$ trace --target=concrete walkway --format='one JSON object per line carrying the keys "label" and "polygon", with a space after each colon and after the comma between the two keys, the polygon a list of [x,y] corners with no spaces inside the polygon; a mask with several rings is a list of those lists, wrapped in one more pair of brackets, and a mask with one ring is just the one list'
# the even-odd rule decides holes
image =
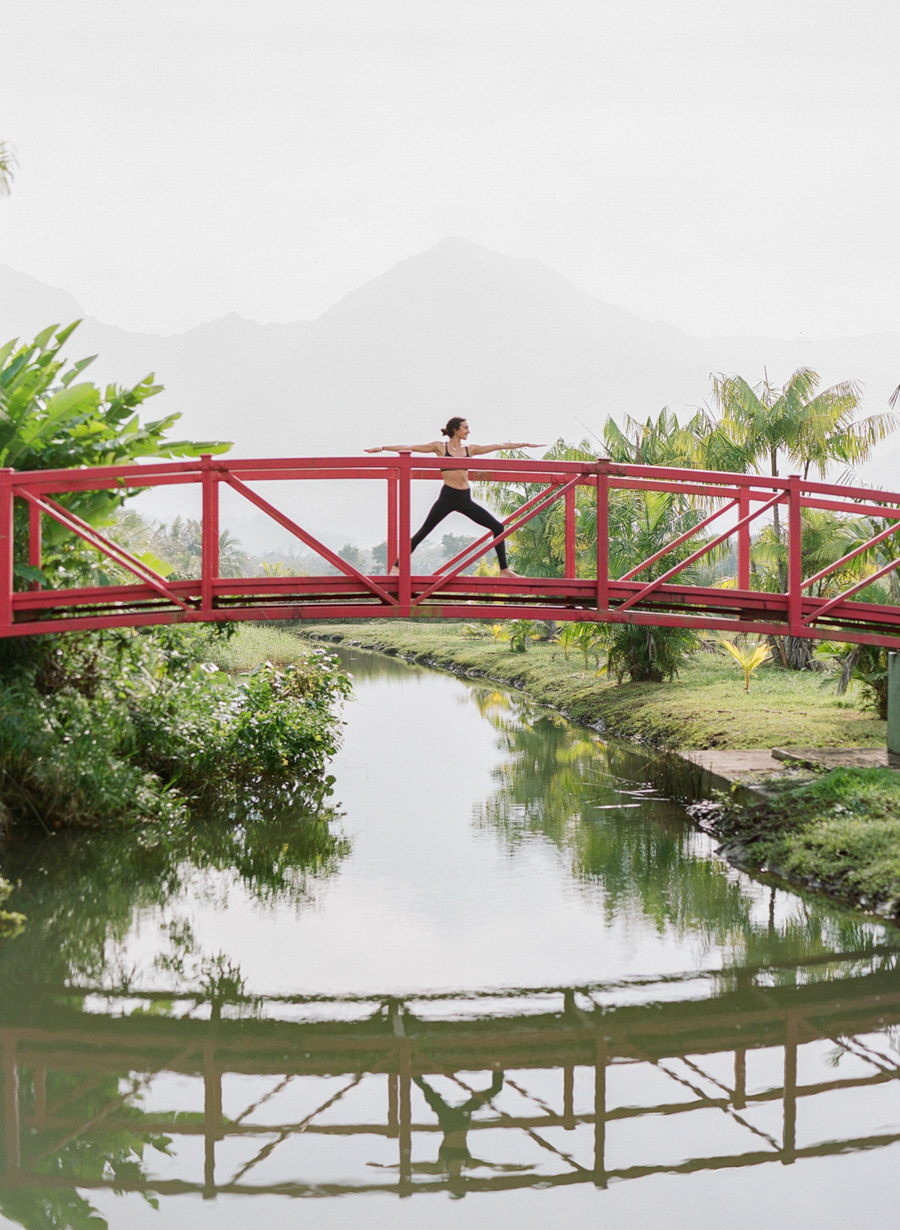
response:
{"label": "concrete walkway", "polygon": [[797,782],[811,779],[810,770],[825,770],[841,767],[867,768],[878,767],[900,768],[900,757],[890,756],[885,748],[861,748],[851,749],[786,747],[782,748],[747,750],[685,750],[678,753],[684,759],[703,770],[702,791],[721,791],[745,797],[747,801],[758,801],[766,795],[765,787],[770,782],[790,779]]}

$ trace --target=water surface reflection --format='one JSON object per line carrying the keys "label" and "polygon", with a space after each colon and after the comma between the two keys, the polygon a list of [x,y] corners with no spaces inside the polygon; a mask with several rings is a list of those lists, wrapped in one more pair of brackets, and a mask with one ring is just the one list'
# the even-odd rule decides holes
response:
{"label": "water surface reflection", "polygon": [[[165,1226],[246,1224],[247,1210],[276,1226],[295,1224],[295,1198],[346,1197],[369,1225],[419,1225],[425,1197],[430,1225],[460,1225],[451,1210],[488,1199],[496,1226],[545,1225],[549,1217],[604,1216],[617,1225],[652,1216],[674,1226],[716,1225],[726,1199],[731,1226],[755,1224],[742,1176],[751,1176],[756,1200],[804,1201],[820,1225],[842,1225],[848,1205],[877,1212],[893,1190],[876,1168],[900,1140],[900,953],[893,931],[830,905],[775,890],[727,867],[677,806],[648,786],[647,759],[511,695],[351,652],[357,683],[332,808],[317,815],[254,812],[168,836],[152,830],[13,848],[7,860],[29,928],[0,949],[0,1033],[3,1109],[0,1214],[27,1228],[86,1226],[96,1216],[126,1227],[162,1224],[152,1206],[161,1200]],[[317,1226],[346,1225],[343,1202],[318,1199],[304,1205],[303,1218]]]}

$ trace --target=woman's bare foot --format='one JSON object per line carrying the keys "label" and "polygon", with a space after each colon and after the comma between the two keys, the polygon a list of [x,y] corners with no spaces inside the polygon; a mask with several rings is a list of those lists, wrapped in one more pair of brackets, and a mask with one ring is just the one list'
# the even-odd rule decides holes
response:
{"label": "woman's bare foot", "polygon": [[499,571],[499,576],[513,578],[518,577],[522,574],[518,574],[510,568],[506,568]]}
{"label": "woman's bare foot", "polygon": [[390,568],[388,575],[391,576],[399,576],[399,565],[395,565]]}

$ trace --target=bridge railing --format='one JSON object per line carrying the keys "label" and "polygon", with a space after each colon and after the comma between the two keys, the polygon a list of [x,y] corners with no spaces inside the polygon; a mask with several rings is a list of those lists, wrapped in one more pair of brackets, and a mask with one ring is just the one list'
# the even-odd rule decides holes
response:
{"label": "bridge railing", "polygon": [[[900,526],[900,494],[805,480],[685,469],[623,465],[604,459],[577,461],[427,457],[401,453],[387,460],[377,456],[245,460],[205,456],[198,460],[26,472],[0,469],[0,636],[106,626],[237,619],[409,617],[497,618],[539,617],[731,630],[803,637],[836,639],[896,647],[900,642],[900,607],[859,601],[858,592],[895,570],[900,560],[893,558],[840,592],[818,597],[830,576],[868,550],[888,543]],[[89,492],[193,485],[200,487],[202,534],[200,577],[169,580],[68,508],[66,496]],[[384,485],[387,560],[398,560],[398,576],[365,575],[256,490],[260,483],[304,484],[321,481],[374,481]],[[505,518],[502,534],[482,536],[428,577],[413,573],[410,551],[412,483],[440,481],[442,470],[465,469],[478,484],[513,484],[523,488],[522,505]],[[220,494],[223,485],[275,522],[334,570],[327,576],[222,577],[219,562]],[[676,494],[698,510],[697,523],[619,576],[610,575],[610,507],[619,492]],[[17,506],[28,511],[28,565],[38,571],[43,563],[42,530],[49,518],[97,550],[135,580],[123,584],[53,587],[32,580],[26,589],[15,584],[14,533]],[[554,505],[563,505],[564,542],[562,576],[533,578],[466,575],[476,561]],[[871,537],[813,575],[804,577],[801,547],[803,517],[811,509],[877,521]],[[753,531],[777,510],[786,533],[785,592],[769,593],[752,588],[751,549]],[[731,539],[735,542],[736,576],[728,587],[692,584],[685,571]],[[595,557],[587,564],[577,536],[578,489],[591,498],[597,527]]]}

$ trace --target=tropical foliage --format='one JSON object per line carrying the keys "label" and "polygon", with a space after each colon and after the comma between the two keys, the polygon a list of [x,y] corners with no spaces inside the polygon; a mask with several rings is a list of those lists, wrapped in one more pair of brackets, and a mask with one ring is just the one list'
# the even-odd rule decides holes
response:
{"label": "tropical foliage", "polygon": [[[337,709],[350,684],[332,657],[320,651],[297,654],[297,662],[280,670],[268,664],[237,685],[215,665],[216,643],[229,629],[211,630],[193,628],[39,637],[0,644],[0,823],[40,826],[49,831],[70,826],[182,819],[195,806],[250,807],[264,793],[313,800],[329,788],[324,768],[340,737]],[[31,344],[0,347],[0,465],[32,470],[130,462],[146,457],[191,456],[228,449],[229,444],[168,439],[177,414],[142,423],[139,414],[142,403],[162,390],[149,376],[131,389],[109,384],[104,391],[82,378],[91,358],[67,366],[61,352],[75,327],[45,329]],[[169,526],[151,524],[121,508],[127,491],[90,491],[60,498],[72,511],[93,524],[107,528],[161,571],[196,576],[200,557],[199,523],[178,519]],[[44,526],[43,585],[62,579],[110,580],[112,569],[79,539],[52,522]],[[17,509],[15,556],[20,585],[37,578],[27,563],[27,512]],[[227,532],[220,539],[224,575],[237,574],[246,561]]]}
{"label": "tropical foliage", "polygon": [[875,446],[896,428],[896,415],[886,412],[857,420],[861,394],[858,383],[847,380],[819,392],[820,376],[809,368],[801,367],[780,388],[771,384],[767,377],[753,388],[742,376],[721,374],[713,378],[713,403],[718,414],[701,455],[707,468],[780,475],[786,461],[805,479],[813,469],[824,477],[830,466],[841,465],[846,472],[869,459]]}
{"label": "tropical foliage", "polygon": [[17,163],[15,152],[13,148],[8,142],[0,141],[0,197],[8,195],[10,191]]}
{"label": "tropical foliage", "polygon": [[279,670],[267,663],[235,687],[214,663],[217,630],[170,628],[148,633],[125,630],[112,634],[46,638],[28,657],[18,654],[6,666],[0,686],[0,803],[14,824],[51,830],[66,827],[183,819],[192,807],[251,805],[262,796],[313,800],[329,787],[324,769],[339,740],[338,707],[350,685],[334,658],[318,648],[298,655],[298,663]]}
{"label": "tropical foliage", "polygon": [[25,920],[25,916],[19,912],[6,910],[2,908],[3,903],[9,896],[11,892],[11,886],[7,880],[0,876],[0,938],[10,938],[19,933]]}
{"label": "tropical foliage", "polygon": [[[779,476],[787,463],[805,476],[842,466],[846,478],[895,427],[897,417],[890,412],[859,418],[860,389],[850,380],[820,391],[818,374],[801,367],[779,388],[767,379],[752,387],[742,376],[721,374],[713,378],[712,405],[694,413],[682,423],[668,408],[644,420],[608,418],[597,441],[572,444],[560,440],[544,455],[547,460],[593,461],[598,454],[621,463],[764,473]],[[612,491],[609,503],[609,575],[619,578],[699,524],[710,508],[684,496],[661,492]],[[609,670],[617,679],[660,680],[676,672],[685,652],[696,646],[693,636],[684,630],[611,624],[604,627]],[[801,548],[804,576],[811,576],[838,561],[886,527],[870,519],[850,519],[811,510],[804,513]],[[565,566],[565,508],[558,500],[509,539],[513,567],[530,576],[562,576]],[[754,589],[785,592],[788,546],[777,506],[771,523],[758,528],[751,550],[751,584]],[[575,575],[593,577],[596,566],[596,519],[593,492],[584,487],[576,493]],[[891,538],[820,579],[812,592],[827,598],[893,559]],[[715,549],[682,573],[685,580],[708,585],[733,585],[736,560],[733,545]],[[540,491],[536,484],[491,485],[482,492],[507,517]],[[771,638],[780,662],[787,667],[807,667],[813,660],[813,644],[804,638]],[[710,540],[699,533],[635,575],[653,581]],[[898,601],[900,585],[894,572],[881,588],[869,587],[859,594],[862,600]],[[562,633],[564,653],[574,633]]]}
{"label": "tropical foliage", "polygon": [[[170,523],[147,521],[141,514],[131,509],[121,509],[108,535],[161,574],[176,579],[195,579],[200,577],[202,562],[202,524],[197,520],[178,516]],[[219,534],[219,574],[224,577],[246,576],[249,560],[240,543],[227,529]]]}
{"label": "tropical foliage", "polygon": [[721,636],[720,641],[722,646],[734,659],[743,672],[745,681],[745,691],[749,691],[750,684],[757,671],[770,656],[770,646],[766,644],[757,644],[745,647]]}
{"label": "tropical foliage", "polygon": [[[20,344],[15,339],[0,347],[0,465],[21,470],[34,470],[117,464],[147,457],[180,457],[224,452],[230,444],[167,439],[168,433],[180,416],[177,412],[151,422],[141,422],[138,412],[145,401],[163,391],[150,374],[132,388],[110,384],[103,389],[82,377],[95,355],[68,365],[61,352],[79,322],[62,329],[50,325],[30,343]],[[41,579],[45,585],[101,569],[97,556],[56,522],[44,517],[45,566]],[[110,525],[129,491],[103,490],[60,495],[59,502],[92,525]],[[27,510],[17,509],[15,554],[17,574],[22,585],[36,578],[27,563]]]}

